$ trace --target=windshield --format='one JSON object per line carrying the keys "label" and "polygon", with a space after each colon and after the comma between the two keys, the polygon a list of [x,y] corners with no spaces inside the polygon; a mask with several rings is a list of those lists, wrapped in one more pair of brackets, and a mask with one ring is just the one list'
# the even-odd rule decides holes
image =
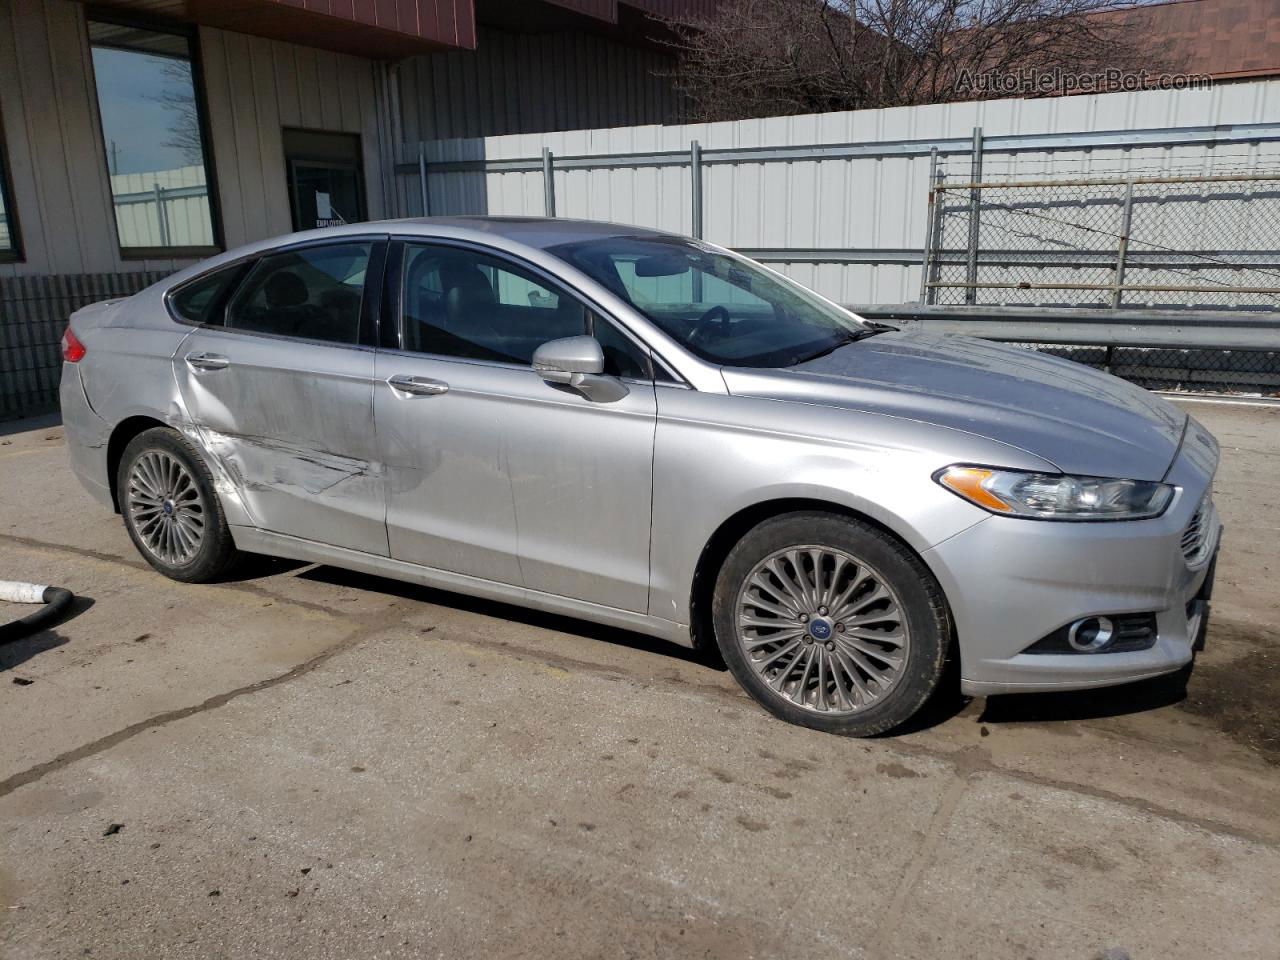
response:
{"label": "windshield", "polygon": [[675,237],[615,237],[561,245],[549,251],[580,269],[630,303],[669,336],[704,360],[721,365],[756,367],[783,367],[801,363],[873,332],[850,315],[742,257],[719,252],[694,240]]}

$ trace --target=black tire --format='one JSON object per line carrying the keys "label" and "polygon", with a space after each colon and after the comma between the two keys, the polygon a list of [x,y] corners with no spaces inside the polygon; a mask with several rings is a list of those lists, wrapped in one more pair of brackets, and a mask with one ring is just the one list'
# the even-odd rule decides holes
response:
{"label": "black tire", "polygon": [[[129,535],[141,555],[154,569],[174,580],[191,583],[205,583],[223,578],[242,557],[236,549],[220,502],[214,488],[211,474],[202,456],[187,439],[173,429],[158,427],[143,431],[126,446],[117,469],[117,501]],[[203,534],[192,556],[179,562],[169,562],[157,554],[143,539],[129,506],[130,478],[137,462],[149,453],[163,453],[179,462],[186,470],[199,494],[203,517]]]}
{"label": "black tire", "polygon": [[[730,671],[755,701],[782,720],[830,733],[858,737],[874,736],[897,728],[917,713],[935,691],[943,675],[952,631],[948,608],[939,584],[915,553],[879,528],[853,518],[815,511],[784,514],[765,521],[747,533],[729,553],[717,576],[712,609],[717,644]],[[737,611],[740,591],[756,566],[778,551],[802,545],[828,547],[845,553],[871,568],[897,596],[909,638],[905,658],[894,682],[879,698],[848,712],[826,714],[801,706],[771,687],[751,664],[737,634]]]}

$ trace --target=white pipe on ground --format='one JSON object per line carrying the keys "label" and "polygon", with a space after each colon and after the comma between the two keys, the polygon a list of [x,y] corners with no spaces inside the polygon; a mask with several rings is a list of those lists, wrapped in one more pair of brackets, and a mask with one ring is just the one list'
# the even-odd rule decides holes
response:
{"label": "white pipe on ground", "polygon": [[16,581],[0,581],[0,601],[6,601],[16,603],[45,603],[44,592],[50,588],[46,585],[40,585]]}
{"label": "white pipe on ground", "polygon": [[10,623],[0,623],[0,643],[18,639],[34,632],[58,618],[74,598],[71,592],[61,587],[35,584],[17,581],[0,581],[0,601],[27,604],[42,604],[41,609]]}

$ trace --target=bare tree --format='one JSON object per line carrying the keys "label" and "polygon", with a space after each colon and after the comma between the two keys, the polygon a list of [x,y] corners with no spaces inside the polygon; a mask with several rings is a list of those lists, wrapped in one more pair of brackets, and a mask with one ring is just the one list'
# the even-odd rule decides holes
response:
{"label": "bare tree", "polygon": [[148,95],[149,99],[164,106],[169,111],[167,138],[162,145],[180,151],[185,163],[190,166],[204,163],[202,139],[190,63],[182,60],[171,59],[164,62],[163,75],[167,83],[157,92]]}
{"label": "bare tree", "polygon": [[677,85],[689,96],[696,119],[713,120],[966,100],[990,97],[1071,91],[1073,82],[1102,90],[1096,75],[1157,73],[1169,67],[1151,56],[1124,0],[721,0],[716,13],[664,18],[675,38],[671,42],[678,56]]}

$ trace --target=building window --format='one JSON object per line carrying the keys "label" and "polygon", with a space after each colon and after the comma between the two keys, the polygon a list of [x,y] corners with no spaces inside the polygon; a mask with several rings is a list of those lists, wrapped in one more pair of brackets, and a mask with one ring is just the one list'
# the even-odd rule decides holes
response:
{"label": "building window", "polygon": [[12,203],[12,191],[10,186],[8,160],[4,141],[2,117],[0,117],[0,263],[22,260],[21,246],[15,212]]}
{"label": "building window", "polygon": [[101,124],[119,241],[123,254],[140,256],[208,253],[218,249],[218,232],[210,186],[212,180],[190,35],[93,20],[88,23]]}

